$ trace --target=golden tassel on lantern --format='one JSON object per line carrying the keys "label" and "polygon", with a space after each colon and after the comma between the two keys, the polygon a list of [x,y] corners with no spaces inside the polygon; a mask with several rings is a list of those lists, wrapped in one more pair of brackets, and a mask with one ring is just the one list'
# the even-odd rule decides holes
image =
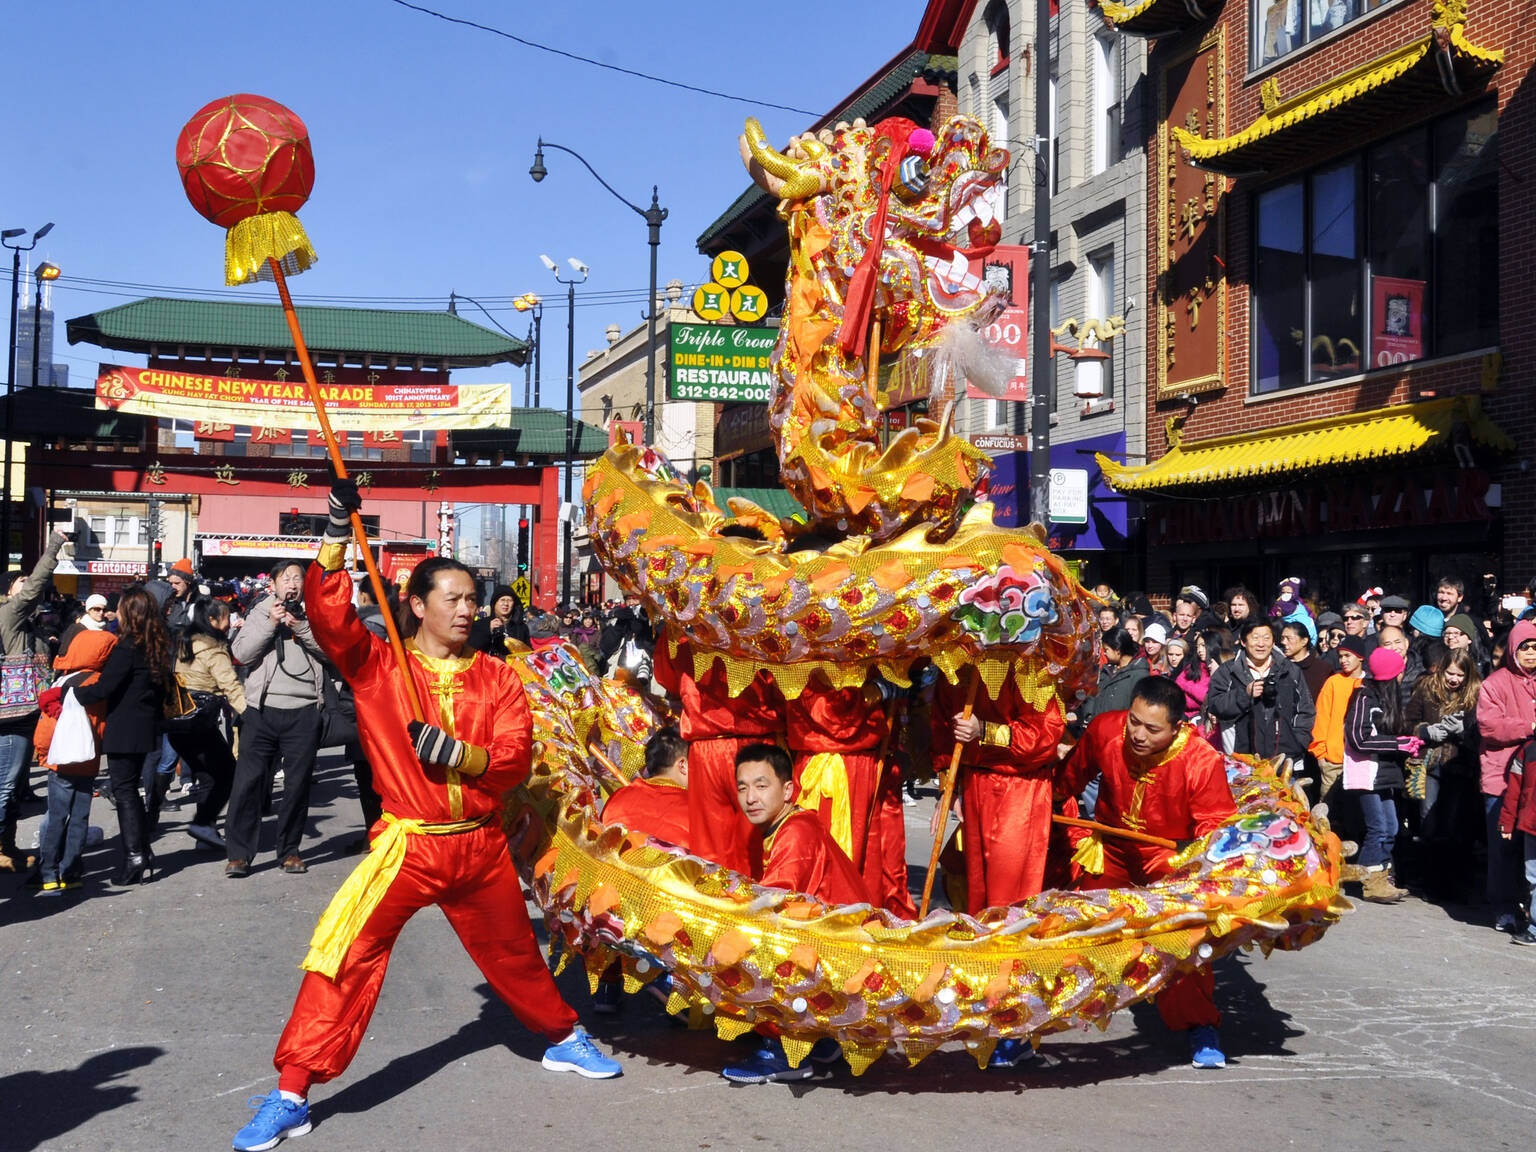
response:
{"label": "golden tassel on lantern", "polygon": [[317,257],[303,226],[294,214],[285,211],[262,212],[241,220],[228,230],[226,238],[226,284],[235,286],[273,278],[267,259],[276,259],[286,275],[297,275],[313,265]]}

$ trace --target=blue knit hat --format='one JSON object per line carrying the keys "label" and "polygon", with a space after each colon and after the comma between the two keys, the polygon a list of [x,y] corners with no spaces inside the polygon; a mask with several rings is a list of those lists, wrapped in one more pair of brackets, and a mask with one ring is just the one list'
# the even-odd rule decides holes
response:
{"label": "blue knit hat", "polygon": [[1444,626],[1444,618],[1442,614],[1436,607],[1429,605],[1420,605],[1412,614],[1408,622],[1411,627],[1417,630],[1421,634],[1437,638],[1442,635]]}

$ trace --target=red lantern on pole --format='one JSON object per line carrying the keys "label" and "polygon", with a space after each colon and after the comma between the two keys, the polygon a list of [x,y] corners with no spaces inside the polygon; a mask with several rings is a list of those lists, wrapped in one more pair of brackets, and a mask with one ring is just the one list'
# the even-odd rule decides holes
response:
{"label": "red lantern on pole", "polygon": [[195,209],[211,222],[226,229],[226,284],[236,285],[273,277],[268,262],[275,259],[289,276],[306,270],[317,257],[295,213],[306,201],[314,184],[314,163],[306,126],[296,114],[273,100],[250,94],[237,94],[211,102],[196,113],[180,131],[175,154],[186,194]]}

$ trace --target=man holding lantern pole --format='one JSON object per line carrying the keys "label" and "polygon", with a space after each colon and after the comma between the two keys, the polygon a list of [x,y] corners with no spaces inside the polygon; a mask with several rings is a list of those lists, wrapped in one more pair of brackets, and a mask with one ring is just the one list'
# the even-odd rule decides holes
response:
{"label": "man holding lantern pole", "polygon": [[[415,911],[437,903],[493,989],[527,1028],[548,1038],[543,1067],[598,1079],[618,1076],[622,1067],[598,1051],[556,988],[534,936],[500,822],[502,795],[526,779],[530,770],[531,714],[515,671],[468,646],[477,604],[473,575],[454,560],[434,559],[417,566],[405,591],[402,627],[413,694],[387,644],[364,628],[352,606],[352,581],[344,566],[344,551],[360,501],[355,483],[339,479],[332,488],[326,537],[305,582],[306,608],[316,640],[354,690],[359,732],[385,812],[374,828],[370,853],[341,888],[320,920],[302,965],[307,971],[274,1057],[280,1085],[256,1103],[257,1115],[233,1140],[237,1152],[258,1152],[310,1129],[307,1090],[342,1073],[356,1054],[374,1009],[395,939]],[[426,722],[412,719],[412,695],[426,703]]]}

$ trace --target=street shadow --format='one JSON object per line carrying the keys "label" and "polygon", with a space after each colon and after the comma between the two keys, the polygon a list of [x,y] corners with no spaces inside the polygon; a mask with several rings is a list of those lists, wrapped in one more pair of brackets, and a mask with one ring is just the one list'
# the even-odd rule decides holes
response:
{"label": "street shadow", "polygon": [[[1103,1038],[1096,1032],[1069,1031],[1043,1038],[1038,1058],[1012,1069],[982,1071],[971,1053],[952,1045],[925,1058],[920,1069],[909,1069],[902,1058],[888,1054],[856,1078],[842,1061],[810,1079],[785,1085],[796,1096],[828,1088],[852,1095],[1015,1094],[1038,1088],[1071,1088],[1160,1074],[1171,1068],[1188,1068],[1188,1037],[1165,1028],[1153,1003],[1138,1003],[1127,1010],[1136,1028],[1129,1034]],[[733,1044],[718,1040],[711,1028],[687,1032],[658,1010],[637,1010],[644,995],[626,998],[625,1014],[593,1022],[592,1033],[613,1049],[615,1056],[694,1074],[718,1076],[721,1068],[742,1056],[741,1044],[756,1042],[750,1032]],[[1223,1017],[1221,1035],[1229,1066],[1240,1066],[1245,1057],[1289,1054],[1288,1042],[1303,1031],[1292,1024],[1292,1016],[1270,1004],[1247,956],[1234,956],[1216,964],[1216,1000]]]}
{"label": "street shadow", "polygon": [[458,1061],[490,1048],[503,1047],[523,1059],[539,1062],[548,1043],[544,1038],[527,1032],[487,985],[482,983],[475,990],[483,999],[480,1014],[451,1035],[425,1048],[397,1057],[381,1068],[326,1099],[322,1109],[324,1115],[362,1113],[385,1104]]}
{"label": "street shadow", "polygon": [[11,1152],[33,1152],[99,1116],[139,1101],[140,1089],[132,1083],[117,1083],[136,1069],[146,1067],[166,1052],[160,1047],[142,1046],[110,1050],[92,1055],[76,1068],[50,1072],[24,1071],[0,1078],[0,1132],[4,1132],[4,1147]]}

